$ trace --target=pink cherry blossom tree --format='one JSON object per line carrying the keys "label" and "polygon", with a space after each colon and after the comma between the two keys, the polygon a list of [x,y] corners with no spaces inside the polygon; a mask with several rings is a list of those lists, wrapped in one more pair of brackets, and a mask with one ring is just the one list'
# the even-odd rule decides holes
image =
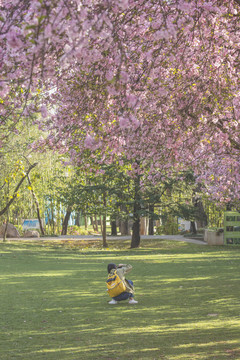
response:
{"label": "pink cherry blossom tree", "polygon": [[[239,73],[239,47],[240,43],[239,12],[239,1],[195,0],[150,1],[138,0],[100,0],[96,1],[74,0],[69,3],[65,1],[31,0],[7,2],[3,0],[1,7],[0,30],[0,65],[2,77],[0,84],[1,110],[1,125],[9,130],[24,116],[39,112],[42,118],[39,126],[46,129],[49,134],[48,139],[38,143],[36,147],[47,144],[61,152],[68,152],[75,163],[81,163],[83,154],[87,148],[94,160],[96,152],[103,154],[100,161],[113,162],[117,157],[119,161],[126,158],[131,164],[129,171],[136,180],[136,214],[139,209],[139,190],[143,183],[143,174],[147,168],[153,184],[161,177],[163,172],[175,172],[187,166],[194,168],[199,179],[209,185],[209,191],[216,197],[223,200],[228,199],[228,189],[235,197],[239,192],[239,114],[240,110]],[[139,218],[136,218],[135,238],[137,236]],[[138,238],[133,246],[140,244]]]}

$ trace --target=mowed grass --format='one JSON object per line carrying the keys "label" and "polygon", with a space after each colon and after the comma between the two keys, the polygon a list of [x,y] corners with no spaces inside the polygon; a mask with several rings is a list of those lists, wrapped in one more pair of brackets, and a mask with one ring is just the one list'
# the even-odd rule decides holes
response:
{"label": "mowed grass", "polygon": [[[140,249],[132,250],[127,248],[128,242],[110,242],[108,249],[101,249],[100,243],[92,243],[94,247],[85,247],[83,242],[50,242],[0,243],[0,360],[40,360],[115,359],[165,359],[174,360],[217,359],[240,359],[240,291],[239,287],[240,259],[240,247],[211,247],[172,241],[144,240]],[[106,269],[109,262],[130,263],[134,267],[128,278],[135,282],[137,305],[130,305],[126,302],[122,302],[115,306],[107,304],[110,299],[106,293]]]}

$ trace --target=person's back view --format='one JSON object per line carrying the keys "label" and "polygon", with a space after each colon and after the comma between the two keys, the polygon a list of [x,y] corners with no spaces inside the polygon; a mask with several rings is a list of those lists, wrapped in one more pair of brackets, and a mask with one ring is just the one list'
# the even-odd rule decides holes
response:
{"label": "person's back view", "polygon": [[[133,299],[134,295],[134,290],[133,283],[131,280],[127,280],[124,276],[132,270],[132,266],[129,264],[121,264],[117,265],[113,263],[109,263],[107,268],[108,272],[109,278],[116,278],[116,276],[112,276],[115,274],[121,280],[123,287],[124,290],[118,295],[117,296],[113,296],[111,302],[110,300],[109,304],[116,304],[119,302],[117,301],[129,300],[129,304],[136,304],[139,302]],[[109,294],[111,293],[110,291]]]}

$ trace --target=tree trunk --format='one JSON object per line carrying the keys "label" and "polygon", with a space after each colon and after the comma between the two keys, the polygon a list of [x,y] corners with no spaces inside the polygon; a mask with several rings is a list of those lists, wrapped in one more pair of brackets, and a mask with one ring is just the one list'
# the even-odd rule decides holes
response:
{"label": "tree trunk", "polygon": [[42,224],[42,222],[40,214],[39,204],[35,193],[33,189],[29,174],[27,176],[28,180],[31,190],[30,190],[32,194],[36,207],[38,220],[39,222],[41,234],[43,235],[45,234],[44,231]]}
{"label": "tree trunk", "polygon": [[[3,237],[3,242],[6,242],[7,235],[7,231],[9,220],[9,208],[8,206],[7,211],[6,225],[5,227]],[[8,181],[7,194],[7,203],[9,199],[9,183]]]}
{"label": "tree trunk", "polygon": [[[129,230],[128,219],[123,219],[125,218],[121,219],[120,218],[119,229],[122,236],[127,235],[129,235]],[[120,207],[122,214],[123,212],[126,216],[127,212],[126,205],[121,205]]]}
{"label": "tree trunk", "polygon": [[85,230],[89,229],[88,228],[88,220],[87,216],[84,216],[84,218]]}
{"label": "tree trunk", "polygon": [[76,226],[80,226],[80,214],[81,213],[77,212],[75,220],[75,224]]}
{"label": "tree trunk", "polygon": [[66,212],[64,220],[62,226],[62,230],[61,235],[67,235],[68,224],[71,214],[72,210],[70,206],[67,208],[67,212]]}
{"label": "tree trunk", "polygon": [[106,194],[104,191],[103,196],[103,203],[105,210],[104,208],[104,213],[102,223],[102,230],[103,246],[104,248],[108,247],[108,246],[106,238]]}
{"label": "tree trunk", "polygon": [[117,226],[116,219],[112,219],[111,222],[111,235],[113,236],[117,236]]}
{"label": "tree trunk", "polygon": [[[98,229],[98,222],[97,217],[95,214],[94,219],[96,232],[100,231]],[[101,215],[100,217],[100,222],[101,220]]]}
{"label": "tree trunk", "polygon": [[106,233],[106,215],[103,215],[102,226],[102,230],[103,246],[104,248],[108,247]]}
{"label": "tree trunk", "polygon": [[7,217],[6,226],[5,227],[3,237],[3,242],[6,242],[7,237],[7,233],[8,221],[8,215]]}
{"label": "tree trunk", "polygon": [[133,220],[132,235],[131,248],[138,248],[140,244],[140,218],[135,217],[134,222]]}
{"label": "tree trunk", "polygon": [[128,220],[120,220],[120,232],[122,236],[128,235],[129,233],[128,224]]}
{"label": "tree trunk", "polygon": [[95,226],[95,222],[93,218],[93,216],[90,217],[91,220],[91,224],[93,228],[94,233],[96,230]]}
{"label": "tree trunk", "polygon": [[51,208],[50,206],[51,214],[51,221],[50,223],[52,227],[52,233],[55,234],[55,220],[54,209],[54,205],[52,200],[51,202],[51,206],[50,204]]}
{"label": "tree trunk", "polygon": [[150,216],[154,214],[154,206],[155,205],[151,204],[149,206],[149,214],[150,212],[149,223],[148,234],[150,235],[154,235],[154,221],[152,216]]}
{"label": "tree trunk", "polygon": [[197,234],[196,225],[195,226],[195,221],[191,221],[190,224],[190,233],[195,234]]}
{"label": "tree trunk", "polygon": [[147,222],[147,218],[145,217],[141,217],[140,220],[140,235],[147,235],[148,226],[146,225],[148,225]]}
{"label": "tree trunk", "polygon": [[208,219],[202,203],[201,199],[196,199],[194,206],[197,208],[198,212],[198,217],[199,227],[203,228],[206,227],[207,227],[208,221]]}
{"label": "tree trunk", "polygon": [[134,193],[134,201],[133,218],[132,237],[131,244],[131,248],[138,248],[140,244],[140,215],[141,211],[140,196],[140,178],[138,175],[135,180]]}

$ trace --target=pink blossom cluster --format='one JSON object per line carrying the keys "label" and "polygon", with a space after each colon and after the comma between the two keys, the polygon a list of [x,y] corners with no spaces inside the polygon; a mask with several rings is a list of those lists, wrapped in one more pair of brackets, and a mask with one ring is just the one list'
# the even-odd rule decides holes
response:
{"label": "pink blossom cluster", "polygon": [[239,1],[197,0],[148,1],[138,0],[73,0],[69,2],[62,0],[16,0],[10,1],[2,0],[0,7],[1,14],[0,21],[0,108],[1,124],[7,126],[8,118],[17,123],[21,117],[39,113],[39,126],[49,133],[44,142],[56,150],[69,153],[72,161],[79,163],[86,152],[99,162],[125,159],[132,164],[130,171],[131,175],[140,175],[148,171],[148,179],[154,184],[165,174],[191,167],[213,196],[225,200],[232,196],[238,196],[240,180],[239,157],[240,143],[239,139],[240,105],[239,79],[240,57]]}

